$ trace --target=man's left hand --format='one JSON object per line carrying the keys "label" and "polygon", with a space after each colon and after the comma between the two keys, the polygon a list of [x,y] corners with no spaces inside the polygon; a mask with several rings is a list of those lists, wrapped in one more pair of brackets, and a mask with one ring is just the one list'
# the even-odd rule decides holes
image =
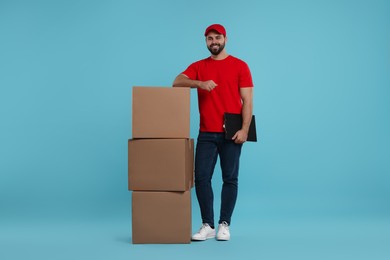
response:
{"label": "man's left hand", "polygon": [[232,136],[232,141],[233,139],[235,143],[240,144],[241,144],[247,141],[248,134],[247,133],[247,132],[241,129],[242,130],[237,131],[233,137]]}

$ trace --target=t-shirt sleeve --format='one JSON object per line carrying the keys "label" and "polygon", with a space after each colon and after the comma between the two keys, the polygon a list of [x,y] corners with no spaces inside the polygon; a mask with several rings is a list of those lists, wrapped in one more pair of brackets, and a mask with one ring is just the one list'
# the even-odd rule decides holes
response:
{"label": "t-shirt sleeve", "polygon": [[240,74],[239,79],[239,86],[240,88],[247,87],[251,87],[255,86],[253,84],[251,73],[248,65],[244,62],[243,62],[241,66]]}
{"label": "t-shirt sleeve", "polygon": [[197,75],[198,67],[196,62],[194,63],[193,63],[189,66],[187,66],[189,67],[180,74],[182,74],[186,75],[189,79],[193,80],[197,80]]}

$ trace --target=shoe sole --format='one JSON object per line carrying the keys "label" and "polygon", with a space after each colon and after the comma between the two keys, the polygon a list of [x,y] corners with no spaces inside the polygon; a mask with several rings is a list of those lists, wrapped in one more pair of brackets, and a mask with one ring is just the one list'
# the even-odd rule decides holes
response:
{"label": "shoe sole", "polygon": [[230,237],[217,237],[216,239],[219,241],[229,241],[230,239]]}
{"label": "shoe sole", "polygon": [[204,240],[215,238],[215,235],[213,236],[205,237],[207,238],[203,239],[191,238],[192,241],[206,241]]}

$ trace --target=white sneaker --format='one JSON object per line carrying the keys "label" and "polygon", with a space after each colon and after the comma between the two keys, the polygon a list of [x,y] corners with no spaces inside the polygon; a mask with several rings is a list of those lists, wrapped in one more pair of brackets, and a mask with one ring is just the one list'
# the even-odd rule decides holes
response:
{"label": "white sneaker", "polygon": [[203,224],[199,231],[192,236],[192,240],[201,241],[203,241],[207,239],[214,238],[215,236],[215,229],[213,229],[206,223],[204,224]]}
{"label": "white sneaker", "polygon": [[227,222],[223,221],[218,227],[217,240],[222,241],[226,241],[230,239],[230,235],[229,226]]}

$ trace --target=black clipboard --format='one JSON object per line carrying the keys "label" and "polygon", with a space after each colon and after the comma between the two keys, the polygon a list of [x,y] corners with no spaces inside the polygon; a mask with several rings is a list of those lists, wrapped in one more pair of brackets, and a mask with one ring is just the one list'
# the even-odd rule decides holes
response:
{"label": "black clipboard", "polygon": [[[242,128],[242,114],[224,113],[224,119],[225,139],[231,140],[235,133]],[[252,115],[251,123],[249,128],[247,141],[257,142],[257,135],[256,130],[255,115]]]}

